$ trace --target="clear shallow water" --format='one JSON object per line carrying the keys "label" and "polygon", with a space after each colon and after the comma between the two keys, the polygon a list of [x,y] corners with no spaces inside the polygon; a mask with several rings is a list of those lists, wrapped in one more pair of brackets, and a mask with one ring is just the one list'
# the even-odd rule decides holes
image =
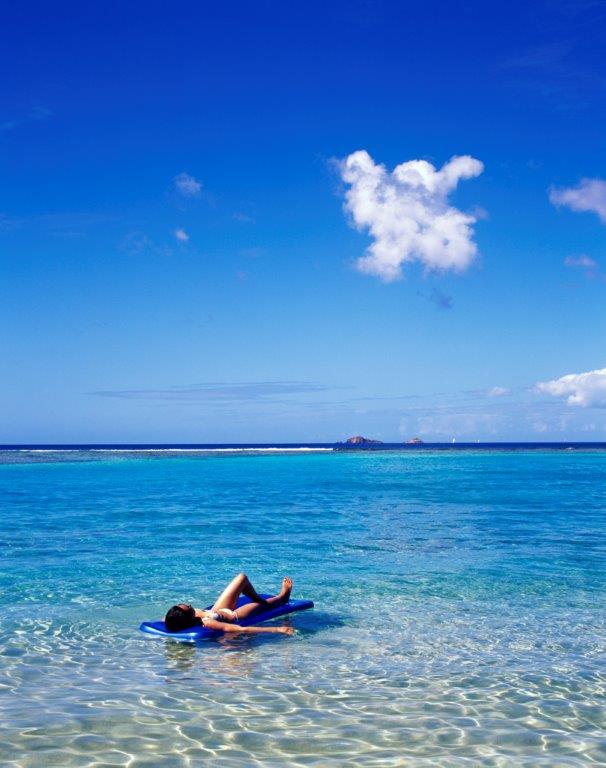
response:
{"label": "clear shallow water", "polygon": [[[10,766],[196,766],[208,760],[227,766],[427,765],[572,766],[606,764],[606,529],[605,523],[606,453],[599,451],[409,452],[401,453],[314,453],[283,455],[48,454],[0,454],[0,616],[0,764]],[[298,635],[213,641],[191,647],[146,637],[137,631],[140,620],[159,617],[175,600],[210,603],[221,585],[240,569],[246,571],[261,590],[273,590],[284,573],[294,577],[296,595],[316,600],[316,610],[292,618]]]}

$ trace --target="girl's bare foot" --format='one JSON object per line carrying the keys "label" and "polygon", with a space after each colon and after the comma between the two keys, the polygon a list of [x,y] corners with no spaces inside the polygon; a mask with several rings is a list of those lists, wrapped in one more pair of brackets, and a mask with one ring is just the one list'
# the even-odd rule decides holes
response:
{"label": "girl's bare foot", "polygon": [[279,594],[283,601],[287,603],[290,598],[291,593],[293,586],[293,580],[289,577],[284,577],[282,584],[282,588]]}

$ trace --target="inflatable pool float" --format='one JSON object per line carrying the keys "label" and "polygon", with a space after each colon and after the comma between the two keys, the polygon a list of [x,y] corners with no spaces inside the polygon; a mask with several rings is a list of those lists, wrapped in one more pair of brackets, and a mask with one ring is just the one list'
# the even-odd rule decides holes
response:
{"label": "inflatable pool float", "polygon": [[[167,631],[164,621],[150,621],[140,624],[140,630],[150,636],[166,638],[183,642],[192,642],[221,635],[221,632],[211,630],[203,626],[197,625],[178,632],[171,632]],[[239,626],[250,626],[259,624],[275,618],[296,612],[313,608],[315,604],[310,600],[290,600],[287,603],[259,611],[240,622]],[[241,595],[236,606],[240,607],[250,602],[249,598]],[[262,594],[263,599],[272,595]],[[211,610],[212,606],[208,606],[207,610]]]}

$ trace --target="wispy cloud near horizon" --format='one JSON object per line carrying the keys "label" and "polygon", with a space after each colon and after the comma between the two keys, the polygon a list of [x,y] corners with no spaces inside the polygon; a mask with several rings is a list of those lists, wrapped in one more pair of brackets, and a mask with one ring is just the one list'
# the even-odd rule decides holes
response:
{"label": "wispy cloud near horizon", "polygon": [[196,384],[189,387],[172,387],[151,389],[102,390],[89,393],[89,394],[106,397],[129,399],[178,401],[207,401],[233,403],[242,403],[248,401],[266,401],[273,398],[294,395],[318,393],[343,388],[313,382],[293,381],[262,381],[233,383],[223,382],[212,382]]}
{"label": "wispy cloud near horizon", "polygon": [[[261,425],[287,423],[292,419],[302,419],[322,430],[322,441],[342,440],[353,433],[394,442],[418,435],[427,442],[452,440],[471,442],[491,440],[558,440],[597,434],[606,428],[606,410],[571,408],[561,399],[545,399],[535,387],[525,386],[417,394],[358,396],[355,386],[336,386],[307,381],[283,381],[207,382],[185,386],[95,391],[87,394],[116,401],[136,401],[152,409],[168,408],[175,412],[186,407],[193,418],[208,418],[220,412],[220,418]],[[520,417],[524,422],[524,431],[520,433]]]}
{"label": "wispy cloud near horizon", "polygon": [[401,278],[403,264],[419,261],[427,270],[444,271],[462,271],[468,268],[477,254],[477,247],[473,240],[473,225],[477,220],[476,216],[461,211],[449,204],[448,197],[462,179],[470,179],[481,174],[484,167],[480,161],[469,156],[454,157],[438,170],[426,160],[413,160],[397,165],[391,173],[384,165],[375,163],[367,151],[361,150],[353,153],[337,164],[343,181],[350,186],[345,195],[345,209],[351,216],[355,229],[368,231],[373,240],[365,255],[357,260],[356,266],[362,272],[376,276],[387,283]]}

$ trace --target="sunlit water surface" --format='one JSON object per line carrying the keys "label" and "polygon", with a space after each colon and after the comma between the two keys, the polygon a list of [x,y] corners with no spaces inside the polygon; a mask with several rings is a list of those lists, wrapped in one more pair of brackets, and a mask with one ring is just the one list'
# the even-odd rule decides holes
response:
{"label": "sunlit water surface", "polygon": [[[0,764],[8,766],[197,766],[208,761],[220,766],[513,766],[576,766],[606,763],[606,536],[605,529],[606,453],[597,451],[425,452],[244,455],[0,454]],[[177,599],[205,605],[233,574],[244,569],[261,590],[274,590],[285,573],[294,577],[296,596],[315,599],[317,609],[291,618],[298,634],[215,641],[189,646],[145,636],[137,630],[140,620],[158,618]]]}

